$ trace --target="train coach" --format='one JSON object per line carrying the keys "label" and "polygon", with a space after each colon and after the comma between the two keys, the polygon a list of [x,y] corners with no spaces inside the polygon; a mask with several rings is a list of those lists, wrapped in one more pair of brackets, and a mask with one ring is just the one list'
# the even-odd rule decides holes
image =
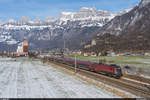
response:
{"label": "train coach", "polygon": [[[87,61],[82,61],[78,60],[77,59],[76,64],[78,68],[94,72],[101,74],[104,74],[111,77],[120,78],[122,75],[121,67],[117,65],[113,64],[110,65],[101,63],[95,63]],[[72,67],[76,66],[75,65],[75,61],[74,59],[66,58],[60,58],[54,57],[56,58],[52,57],[54,58],[49,58],[49,60],[54,61],[58,63],[60,63],[68,65]]]}

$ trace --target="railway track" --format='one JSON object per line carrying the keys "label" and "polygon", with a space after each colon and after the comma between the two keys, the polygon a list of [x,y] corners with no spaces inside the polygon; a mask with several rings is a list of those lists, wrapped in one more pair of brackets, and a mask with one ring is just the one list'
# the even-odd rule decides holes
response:
{"label": "railway track", "polygon": [[[114,87],[119,88],[126,91],[131,93],[137,96],[138,96],[146,98],[150,98],[150,90],[146,87],[144,86],[147,85],[150,87],[150,84],[146,83],[147,84],[142,84],[144,83],[129,80],[126,78],[117,79],[103,75],[93,72],[88,71],[81,69],[77,68],[77,73],[88,77],[97,81],[99,81]],[[64,64],[56,63],[58,62],[48,61],[51,63],[64,67],[69,70],[73,71],[75,70],[74,67],[69,66]]]}
{"label": "railway track", "polygon": [[150,79],[147,79],[143,77],[133,75],[129,75],[125,74],[124,77],[135,80],[139,80],[138,81],[150,84]]}

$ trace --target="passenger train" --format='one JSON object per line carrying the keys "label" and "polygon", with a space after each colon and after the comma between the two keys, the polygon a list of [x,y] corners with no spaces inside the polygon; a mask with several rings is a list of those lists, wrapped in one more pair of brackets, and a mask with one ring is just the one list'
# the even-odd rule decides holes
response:
{"label": "passenger train", "polygon": [[[78,68],[94,72],[101,74],[102,74],[112,77],[119,78],[123,76],[121,69],[121,67],[115,64],[109,64],[111,65],[101,63],[97,63],[86,61],[76,60],[76,62],[77,68]],[[46,57],[44,58],[50,61],[53,61],[59,63],[68,65],[72,67],[75,67],[75,60],[70,58],[66,58],[54,57],[50,57],[46,58]]]}

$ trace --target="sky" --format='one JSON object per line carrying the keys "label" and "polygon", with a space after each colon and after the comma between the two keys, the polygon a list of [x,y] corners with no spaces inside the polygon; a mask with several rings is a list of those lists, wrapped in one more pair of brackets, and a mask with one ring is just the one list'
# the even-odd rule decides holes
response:
{"label": "sky", "polygon": [[20,19],[23,16],[28,16],[32,19],[37,18],[39,18],[43,20],[47,17],[49,16],[53,16],[53,17],[57,18],[61,12],[74,12],[78,11],[81,7],[95,8],[98,10],[106,10],[112,13],[116,13],[125,9],[130,8],[138,4],[141,0],[0,0],[0,19],[4,21],[5,20],[12,18],[16,20]]}

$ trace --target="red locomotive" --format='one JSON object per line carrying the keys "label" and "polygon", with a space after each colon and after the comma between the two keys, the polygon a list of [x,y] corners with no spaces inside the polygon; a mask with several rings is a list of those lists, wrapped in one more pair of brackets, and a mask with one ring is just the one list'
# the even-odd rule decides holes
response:
{"label": "red locomotive", "polygon": [[[76,61],[77,67],[78,68],[86,70],[91,71],[98,73],[107,75],[112,77],[119,78],[122,76],[122,72],[120,66],[114,64],[110,65],[105,64],[101,63],[97,63],[86,61],[82,61],[78,60]],[[52,57],[47,59],[53,61],[60,63],[68,65],[72,67],[76,66],[75,65],[75,61],[74,59],[66,58],[62,58]]]}

